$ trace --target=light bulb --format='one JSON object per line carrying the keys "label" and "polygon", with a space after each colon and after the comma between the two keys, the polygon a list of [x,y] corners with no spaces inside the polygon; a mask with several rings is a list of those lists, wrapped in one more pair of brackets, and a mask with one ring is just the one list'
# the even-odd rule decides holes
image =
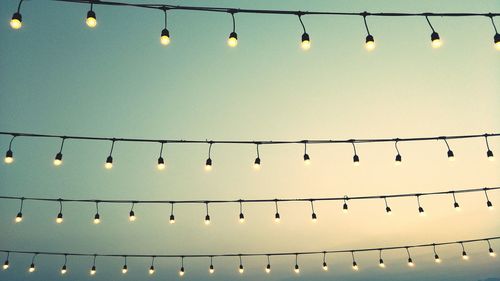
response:
{"label": "light bulb", "polygon": [[56,223],[59,224],[63,223],[63,214],[61,213],[59,213],[56,218]]}
{"label": "light bulb", "polygon": [[215,272],[214,267],[213,265],[210,265],[209,269],[209,273],[212,274]]}
{"label": "light bulb", "polygon": [[379,267],[381,268],[385,268],[386,267],[384,262],[383,259],[380,259],[379,262]]}
{"label": "light bulb", "polygon": [[169,31],[165,28],[164,28],[161,33],[160,42],[163,46],[165,46],[169,45],[171,40],[170,41]]}
{"label": "light bulb", "polygon": [[452,150],[448,150],[447,154],[449,161],[455,161],[455,157],[453,152]]}
{"label": "light bulb", "polygon": [[435,258],[435,262],[437,263],[441,263],[441,259],[440,258],[436,253]]}
{"label": "light bulb", "polygon": [[166,167],[164,160],[162,157],[160,157],[158,158],[158,162],[157,169],[160,170],[164,170]]}
{"label": "light bulb", "polygon": [[227,41],[228,46],[231,47],[236,47],[238,45],[237,34],[236,32],[231,32],[229,37]]}
{"label": "light bulb", "polygon": [[150,274],[148,275],[153,275],[155,272],[154,266],[152,264],[151,267],[150,266],[148,273]]}
{"label": "light bulb", "polygon": [[463,251],[462,254],[462,259],[465,260],[469,260],[469,257],[465,251]]}
{"label": "light bulb", "polygon": [[395,158],[395,164],[396,166],[400,166],[402,163],[402,156],[399,154],[397,154]]}
{"label": "light bulb", "polygon": [[301,42],[301,48],[304,50],[309,50],[311,47],[311,43],[309,35],[307,33],[303,33],[302,35]]}
{"label": "light bulb", "polygon": [[388,215],[392,214],[392,211],[390,207],[388,205],[386,208],[386,212]]}
{"label": "light bulb", "polygon": [[93,223],[96,224],[100,224],[101,220],[100,222],[100,217],[99,213],[96,213],[94,217]]}
{"label": "light bulb", "polygon": [[359,268],[356,262],[353,262],[352,268],[354,269],[352,270],[358,271],[359,269]]}
{"label": "light bulb", "polygon": [[489,250],[489,254],[491,257],[495,257],[496,255],[496,254],[490,246]]}
{"label": "light bulb", "polygon": [[89,12],[88,10],[86,21],[87,26],[91,28],[95,28],[97,25],[96,15],[94,11],[90,10]]}
{"label": "light bulb", "polygon": [[105,168],[109,170],[110,169],[113,167],[113,159],[111,155],[107,157],[105,165]]}
{"label": "light bulb", "polygon": [[206,161],[205,170],[207,171],[211,171],[212,169],[212,162],[211,158],[208,158]]}
{"label": "light bulb", "polygon": [[306,155],[305,153],[303,157],[304,161],[304,164],[309,165],[311,164],[310,156],[306,153]]}
{"label": "light bulb", "polygon": [[67,266],[65,265],[63,265],[61,269],[61,274],[63,275],[67,273]]}
{"label": "light bulb", "polygon": [[22,17],[20,13],[16,12],[17,13],[14,13],[10,22],[10,24],[11,28],[16,30],[21,28],[22,26]]}
{"label": "light bulb", "polygon": [[419,209],[419,215],[421,216],[425,216],[425,212],[423,208],[421,207],[419,207],[418,211]]}
{"label": "light bulb", "polygon": [[128,272],[128,268],[127,265],[124,265],[122,268],[122,274],[126,274]]}
{"label": "light bulb", "polygon": [[313,223],[317,222],[317,217],[316,213],[312,213],[312,222],[315,222]]}
{"label": "light bulb", "polygon": [[245,218],[243,213],[240,213],[239,216],[239,221],[240,223],[244,223],[245,222]]}
{"label": "light bulb", "polygon": [[328,271],[328,267],[326,262],[323,262],[322,268],[324,271]]}
{"label": "light bulb", "polygon": [[494,209],[493,206],[492,202],[488,200],[487,202],[487,206],[489,210],[493,210]]}
{"label": "light bulb", "polygon": [[459,206],[458,202],[454,202],[454,208],[456,211],[460,211],[460,204]]}
{"label": "light bulb", "polygon": [[365,42],[365,46],[366,50],[370,51],[374,50],[376,46],[375,44],[374,37],[371,35],[367,35],[366,38]]}
{"label": "light bulb", "polygon": [[3,270],[7,270],[8,269],[10,265],[8,260],[6,260],[3,265],[3,267],[2,265]]}
{"label": "light bulb", "polygon": [[60,166],[62,163],[62,158],[63,156],[61,152],[57,153],[53,162],[54,165],[56,166]]}
{"label": "light bulb", "polygon": [[360,165],[359,161],[360,161],[359,157],[358,155],[354,155],[353,158],[354,167],[355,165],[356,167]]}
{"label": "light bulb", "polygon": [[301,273],[300,272],[300,269],[297,263],[294,268],[294,272],[297,274]]}
{"label": "light bulb", "polygon": [[272,265],[268,264],[265,269],[265,271],[268,275],[271,271],[271,266]]}
{"label": "light bulb", "polygon": [[433,32],[431,35],[431,46],[434,48],[438,48],[442,46],[442,42],[438,33],[437,32]]}
{"label": "light bulb", "polygon": [[348,213],[348,207],[347,203],[344,203],[343,206],[343,211],[342,209],[343,213],[346,213],[344,214]]}
{"label": "light bulb", "polygon": [[35,263],[32,263],[29,268],[28,271],[31,273],[35,272],[36,268],[34,264]]}
{"label": "light bulb", "polygon": [[260,170],[261,164],[261,159],[258,157],[257,157],[254,162],[254,165],[253,166],[255,170]]}
{"label": "light bulb", "polygon": [[173,214],[171,216],[170,214],[169,222],[170,224],[174,224],[175,222],[175,218]]}
{"label": "light bulb", "polygon": [[185,272],[184,267],[181,267],[180,272],[179,270],[179,274],[181,277],[184,276]]}
{"label": "light bulb", "polygon": [[242,274],[244,273],[244,269],[243,265],[240,264],[239,269],[239,273]]}
{"label": "light bulb", "polygon": [[410,267],[414,267],[415,264],[414,263],[412,259],[410,257],[408,260],[408,266]]}
{"label": "light bulb", "polygon": [[205,224],[205,225],[209,225],[211,221],[210,220],[210,216],[208,215],[205,216],[205,222],[204,220]]}
{"label": "light bulb", "polygon": [[96,273],[96,267],[94,266],[93,265],[90,271],[90,275],[95,275]]}
{"label": "light bulb", "polygon": [[14,162],[13,154],[12,150],[9,149],[6,153],[6,155],[4,159],[4,161],[6,164],[10,164]]}
{"label": "light bulb", "polygon": [[280,222],[280,215],[281,214],[277,213],[275,215],[275,222],[278,223]]}
{"label": "light bulb", "polygon": [[23,220],[23,216],[21,212],[20,212],[16,215],[15,222],[17,223],[21,222]]}
{"label": "light bulb", "polygon": [[496,160],[495,159],[494,155],[492,151],[488,149],[487,154],[488,160],[492,161]]}
{"label": "light bulb", "polygon": [[496,33],[494,37],[494,44],[496,49],[500,51],[500,34],[498,33]]}
{"label": "light bulb", "polygon": [[129,213],[129,220],[130,222],[134,222],[136,219],[136,217],[134,211],[131,210]]}

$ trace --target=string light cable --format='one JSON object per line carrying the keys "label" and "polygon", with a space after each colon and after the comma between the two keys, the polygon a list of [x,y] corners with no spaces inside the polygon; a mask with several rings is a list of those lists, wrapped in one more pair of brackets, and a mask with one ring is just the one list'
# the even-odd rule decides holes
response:
{"label": "string light cable", "polygon": [[163,155],[164,144],[208,144],[208,157],[205,163],[205,169],[208,171],[212,170],[213,163],[212,158],[212,147],[214,144],[237,145],[255,145],[257,150],[257,157],[254,162],[254,168],[260,169],[261,164],[261,160],[259,152],[259,147],[265,145],[304,145],[304,164],[310,164],[310,158],[307,152],[307,145],[345,144],[351,144],[354,152],[353,161],[355,166],[360,166],[360,158],[356,149],[356,144],[379,143],[394,143],[397,154],[395,160],[396,165],[400,165],[403,160],[399,151],[398,144],[403,142],[438,141],[443,141],[447,148],[447,156],[450,161],[455,160],[455,155],[450,146],[448,141],[453,140],[477,138],[485,138],[486,152],[487,159],[494,161],[494,154],[487,139],[500,136],[500,133],[492,133],[464,135],[425,137],[401,138],[346,139],[300,140],[283,141],[283,140],[256,141],[242,140],[194,140],[172,139],[121,138],[94,137],[92,136],[75,136],[44,134],[25,133],[13,132],[0,132],[0,135],[11,136],[8,149],[5,155],[4,162],[11,165],[14,161],[13,143],[16,138],[39,138],[62,139],[61,145],[54,161],[54,165],[58,166],[62,164],[62,153],[63,145],[70,140],[91,141],[100,141],[111,142],[110,155],[106,158],[105,169],[113,169],[113,153],[116,143],[156,143],[161,145],[157,166],[159,170],[165,169],[165,163]]}
{"label": "string light cable", "polygon": [[[153,10],[160,10],[164,12],[166,20],[166,10],[180,10],[194,12],[227,13],[231,14],[233,21],[233,30],[229,36],[228,43],[229,47],[237,47],[238,39],[235,30],[234,13],[274,15],[289,15],[298,16],[303,26],[301,16],[341,16],[362,17],[366,28],[367,34],[365,41],[365,47],[369,50],[375,49],[375,41],[373,36],[370,32],[367,23],[367,17],[425,17],[432,30],[431,38],[433,47],[437,47],[441,45],[439,36],[429,21],[429,17],[489,17],[493,24],[495,30],[494,39],[494,45],[496,49],[500,50],[500,36],[497,31],[494,21],[494,17],[499,16],[500,13],[472,13],[468,12],[456,13],[433,13],[429,12],[417,13],[391,12],[381,12],[375,13],[366,11],[362,12],[319,11],[304,11],[282,10],[256,9],[250,9],[219,7],[189,6],[162,4],[151,4],[127,2],[121,2],[94,0],[51,0],[57,2],[90,5],[90,9],[87,13],[85,24],[89,27],[94,29],[97,25],[97,17],[93,7],[98,5],[103,6],[117,7],[138,8]],[[11,18],[10,25],[12,29],[20,29],[22,26],[21,5],[24,0],[20,0],[16,11]],[[304,29],[301,45],[304,50],[308,50],[311,44],[308,33]],[[168,33],[162,32],[160,43],[167,46],[170,42],[170,37]]]}
{"label": "string light cable", "polygon": [[131,208],[129,214],[129,220],[132,222],[136,220],[136,215],[134,211],[135,204],[150,204],[171,205],[169,221],[172,224],[176,223],[172,206],[182,204],[201,204],[205,205],[206,214],[204,221],[206,225],[210,225],[211,219],[209,212],[209,204],[235,204],[238,206],[239,222],[244,224],[245,218],[243,211],[243,204],[274,204],[275,208],[275,214],[274,218],[276,222],[280,222],[281,216],[279,211],[278,204],[286,202],[295,203],[305,203],[310,205],[312,214],[311,218],[313,222],[317,222],[318,216],[314,208],[314,203],[321,202],[343,202],[342,211],[347,214],[348,208],[347,201],[376,200],[382,200],[384,204],[384,211],[389,214],[392,213],[392,209],[388,206],[387,199],[404,198],[416,198],[419,215],[424,215],[424,211],[420,200],[422,197],[439,196],[447,196],[452,195],[454,209],[458,209],[455,194],[484,193],[486,201],[486,207],[492,211],[493,205],[489,197],[488,192],[500,190],[500,187],[486,187],[482,188],[466,189],[420,193],[411,193],[380,195],[375,195],[332,197],[310,198],[287,198],[265,199],[248,199],[226,200],[134,200],[108,199],[79,199],[57,198],[24,197],[10,196],[0,196],[0,200],[20,200],[20,209],[14,220],[16,223],[20,223],[23,218],[22,209],[27,201],[37,201],[57,203],[60,207],[56,222],[63,223],[62,207],[63,203],[84,203],[95,204],[96,208],[96,212],[93,223],[98,225],[101,221],[98,206],[104,204],[131,204]]}
{"label": "string light cable", "polygon": [[[406,252],[408,265],[411,267],[416,266],[411,256],[410,249],[425,248],[431,247],[435,250],[437,246],[458,245],[462,248],[462,256],[464,260],[468,259],[464,244],[479,243],[477,242],[487,243],[488,253],[493,258],[495,253],[491,247],[491,241],[500,239],[500,236],[490,237],[456,241],[398,246],[367,248],[320,251],[288,252],[258,253],[233,253],[211,254],[190,254],[186,255],[164,254],[102,254],[94,253],[94,254],[79,252],[39,252],[15,250],[0,249],[1,252],[6,254],[6,260],[4,263],[4,270],[7,270],[10,263],[9,259],[15,254],[33,255],[31,264],[28,271],[35,272],[35,258],[40,255],[47,256],[64,256],[66,266],[67,257],[71,256],[76,257],[88,257],[92,259],[92,266],[90,270],[90,275],[95,275],[97,271],[96,263],[97,257],[118,258],[125,258],[125,264],[121,270],[124,274],[128,271],[127,258],[144,258],[151,259],[151,264],[149,268],[149,274],[155,274],[154,264],[156,258],[181,258],[181,267],[179,273],[182,277],[185,272],[184,263],[184,259],[188,258],[192,259],[199,258],[208,259],[210,263],[209,269],[209,273],[213,273],[213,258],[231,257],[239,259],[239,265],[238,270],[241,275],[244,271],[243,262],[243,257],[266,257],[267,261],[266,272],[270,273],[270,257],[287,256],[295,256],[295,264],[293,268],[296,274],[300,272],[298,261],[299,256],[314,255],[319,255],[323,256],[323,268],[325,271],[326,263],[325,258],[327,254],[331,255],[336,254],[351,254],[353,270],[360,270],[355,258],[355,254],[367,252],[379,252],[379,266],[385,268],[381,253],[389,251],[403,250]],[[435,253],[435,259],[439,258]]]}

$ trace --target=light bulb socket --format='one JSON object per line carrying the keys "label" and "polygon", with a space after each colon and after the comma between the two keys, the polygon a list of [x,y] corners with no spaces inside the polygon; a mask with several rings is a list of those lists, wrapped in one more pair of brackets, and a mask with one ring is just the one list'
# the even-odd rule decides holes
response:
{"label": "light bulb socket", "polygon": [[357,265],[356,261],[353,261],[352,265],[353,267],[357,267]]}
{"label": "light bulb socket", "polygon": [[161,33],[161,36],[165,36],[170,37],[169,34],[169,33],[168,29],[164,28]]}
{"label": "light bulb socket", "polygon": [[343,206],[343,210],[348,210],[348,207],[347,203],[344,203]]}
{"label": "light bulb socket", "polygon": [[353,156],[353,162],[358,163],[360,160],[358,155],[357,154]]}
{"label": "light bulb socket", "polygon": [[494,43],[496,44],[500,43],[500,34],[498,33],[497,32],[494,36]]}
{"label": "light bulb socket", "polygon": [[237,40],[238,38],[237,33],[235,32],[231,32],[229,36],[230,39],[233,38]]}
{"label": "light bulb socket", "polygon": [[260,165],[261,163],[261,159],[258,157],[257,157],[254,162],[255,165]]}
{"label": "light bulb socket", "polygon": [[22,212],[19,212],[16,216],[16,218],[22,218],[23,216]]}
{"label": "light bulb socket", "polygon": [[310,160],[310,156],[306,153],[306,155],[305,153],[303,157],[304,161],[306,161]]}
{"label": "light bulb socket", "polygon": [[134,217],[135,215],[135,213],[132,209],[129,213],[129,217]]}
{"label": "light bulb socket", "polygon": [[112,164],[113,162],[113,158],[111,155],[107,157],[106,162],[107,163]]}
{"label": "light bulb socket", "polygon": [[100,217],[99,213],[96,213],[94,217],[95,220],[99,220],[100,218]]}
{"label": "light bulb socket", "polygon": [[57,160],[61,161],[63,156],[64,155],[60,152],[58,152],[55,157],[55,160]]}
{"label": "light bulb socket", "polygon": [[17,20],[21,22],[22,22],[22,16],[19,12],[15,12],[12,17],[12,20]]}
{"label": "light bulb socket", "polygon": [[239,214],[239,219],[242,220],[244,219],[244,214],[242,213]]}
{"label": "light bulb socket", "polygon": [[468,256],[467,255],[467,254],[464,250],[462,253],[463,258],[464,257]]}
{"label": "light bulb socket", "polygon": [[379,259],[379,264],[382,264],[380,265],[384,264],[384,263],[383,259]]}
{"label": "light bulb socket", "polygon": [[65,265],[63,265],[61,269],[62,271],[66,271],[67,270],[67,266]]}
{"label": "light bulb socket", "polygon": [[294,268],[295,270],[299,270],[299,267],[297,263]]}
{"label": "light bulb socket", "polygon": [[374,42],[374,37],[370,34],[366,36],[366,40],[365,41],[366,43],[373,42]]}
{"label": "light bulb socket", "polygon": [[8,260],[6,260],[3,265],[5,266],[3,267],[8,267],[10,264]]}
{"label": "light bulb socket", "polygon": [[489,253],[494,253],[493,249],[490,247],[489,249]]}
{"label": "light bulb socket", "polygon": [[440,37],[438,33],[434,31],[433,33],[432,31],[431,37],[431,41],[441,40],[440,39]]}
{"label": "light bulb socket", "polygon": [[413,262],[412,258],[408,258],[408,263],[410,264],[414,263]]}
{"label": "light bulb socket", "polygon": [[158,165],[163,165],[164,164],[164,160],[163,157],[159,157],[158,160]]}
{"label": "light bulb socket", "polygon": [[436,259],[434,260],[439,260],[440,259],[438,255],[436,253],[434,257]]}
{"label": "light bulb socket", "polygon": [[4,157],[8,158],[12,158],[13,157],[13,153],[11,149],[10,149],[6,152],[6,156]]}
{"label": "light bulb socket", "polygon": [[459,202],[454,202],[454,208],[459,208],[460,207],[458,203]]}
{"label": "light bulb socket", "polygon": [[57,219],[62,219],[63,218],[63,214],[60,212],[59,214],[58,212]]}
{"label": "light bulb socket", "polygon": [[401,162],[402,160],[402,156],[399,154],[397,154],[395,158],[396,163],[397,162]]}
{"label": "light bulb socket", "polygon": [[316,213],[312,213],[312,219],[315,220],[317,219],[317,217]]}
{"label": "light bulb socket", "polygon": [[492,208],[493,206],[492,202],[488,200],[487,203],[487,207]]}
{"label": "light bulb socket", "polygon": [[275,214],[275,219],[280,219],[280,214],[278,213]]}
{"label": "light bulb socket", "polygon": [[212,161],[211,158],[208,158],[206,161],[206,166],[211,166],[212,165]]}
{"label": "light bulb socket", "polygon": [[210,216],[208,215],[205,216],[205,221],[210,221]]}
{"label": "light bulb socket", "polygon": [[87,18],[92,18],[96,19],[96,15],[94,11],[93,10],[89,10],[87,13]]}
{"label": "light bulb socket", "polygon": [[91,271],[95,272],[96,270],[96,266],[94,266],[96,265],[92,266]]}
{"label": "light bulb socket", "polygon": [[125,264],[122,268],[122,270],[127,271],[128,270],[128,266],[126,265]]}
{"label": "light bulb socket", "polygon": [[423,207],[419,207],[418,209],[419,213],[424,213],[424,211]]}
{"label": "light bulb socket", "polygon": [[487,157],[489,158],[494,157],[494,155],[492,151],[490,150],[488,150],[487,153]]}
{"label": "light bulb socket", "polygon": [[30,267],[31,269],[35,269],[35,264],[33,263],[31,263]]}
{"label": "light bulb socket", "polygon": [[271,265],[269,264],[267,264],[266,269],[270,270],[271,269]]}
{"label": "light bulb socket", "polygon": [[171,221],[175,221],[175,218],[173,214],[171,216],[170,214],[169,220]]}
{"label": "light bulb socket", "polygon": [[388,206],[387,205],[386,210],[387,213],[391,213],[392,211],[390,207]]}
{"label": "light bulb socket", "polygon": [[448,158],[453,158],[454,156],[454,154],[452,150],[448,150],[447,154]]}
{"label": "light bulb socket", "polygon": [[310,38],[308,33],[303,33],[301,38],[302,42],[306,41],[310,41]]}

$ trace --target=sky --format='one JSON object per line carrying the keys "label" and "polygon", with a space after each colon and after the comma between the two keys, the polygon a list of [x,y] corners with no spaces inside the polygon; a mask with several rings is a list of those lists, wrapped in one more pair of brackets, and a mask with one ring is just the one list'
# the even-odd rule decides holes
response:
{"label": "sky", "polygon": [[[60,3],[45,0],[27,1],[22,6],[23,28],[15,32],[7,25],[18,1],[8,0],[0,4],[0,130],[50,134],[171,139],[266,140],[385,138],[493,133],[500,131],[500,52],[493,48],[493,29],[488,18],[431,18],[444,43],[441,49],[430,48],[430,29],[423,18],[367,18],[378,47],[371,53],[363,49],[365,31],[361,17],[303,17],[313,46],[306,53],[298,47],[302,31],[297,17],[236,14],[237,48],[229,48],[225,42],[232,28],[230,15],[180,11],[169,11],[170,46],[164,47],[158,42],[164,19],[161,12],[128,8],[95,6],[99,26],[91,31],[84,23],[88,5]],[[393,143],[361,144],[357,146],[362,165],[352,166],[352,147],[347,144],[307,146],[313,164],[304,167],[302,145],[260,146],[261,171],[252,170],[256,146],[214,145],[212,149],[213,171],[203,171],[208,147],[204,144],[164,146],[167,170],[156,171],[159,144],[116,143],[113,170],[105,170],[103,166],[110,149],[110,142],[66,141],[63,166],[55,167],[51,163],[60,146],[59,140],[19,138],[12,144],[16,162],[10,165],[0,164],[0,195],[63,198],[165,200],[306,197],[333,197],[422,192],[500,186],[500,163],[487,161],[484,139],[450,140],[457,161],[448,162],[445,143],[434,141],[399,144],[404,164],[395,167]],[[198,254],[313,251],[381,247],[473,239],[500,235],[499,209],[487,210],[483,193],[456,195],[462,210],[456,213],[451,196],[422,198],[426,216],[419,217],[415,198],[391,199],[392,216],[385,215],[383,201],[350,202],[348,215],[341,212],[341,202],[316,203],[317,223],[311,223],[309,203],[280,203],[281,224],[274,223],[274,204],[245,204],[246,223],[238,224],[239,205],[210,206],[211,226],[204,226],[204,205],[175,206],[176,225],[169,225],[170,205],[136,205],[137,222],[128,222],[129,205],[100,205],[101,224],[93,226],[94,204],[64,204],[64,224],[54,223],[60,206],[49,202],[25,202],[23,223],[13,223],[20,202],[4,200],[0,203],[0,248],[16,250],[132,254]],[[462,262],[460,245],[438,247],[443,263],[434,265],[432,248],[413,249],[414,268],[408,268],[405,250],[384,251],[385,270],[378,269],[378,252],[356,254],[359,272],[352,272],[350,254],[328,255],[329,272],[321,271],[322,255],[299,257],[300,275],[293,274],[294,257],[274,257],[272,274],[265,276],[265,257],[244,258],[245,274],[238,274],[238,258],[215,258],[216,275],[208,276],[208,259],[185,259],[186,280],[333,280],[497,280],[500,276],[499,257],[489,258],[485,241],[466,245],[470,260]],[[64,257],[37,256],[35,274],[26,272],[32,256],[13,254],[9,271],[0,272],[0,280],[160,280],[178,278],[179,259],[156,259],[154,277],[147,274],[151,259],[128,259],[129,274],[121,275],[122,259],[97,258],[97,275],[89,277],[92,258],[69,257],[67,276],[59,277]],[[273,9],[390,12],[500,12],[500,2],[453,0],[425,1],[388,0],[288,1],[189,1],[167,2],[173,4]],[[500,138],[490,138],[490,148],[500,156]],[[500,205],[500,191],[488,193],[495,207]],[[7,151],[10,137],[0,135],[0,150]],[[500,253],[500,241],[492,241],[493,248]]]}

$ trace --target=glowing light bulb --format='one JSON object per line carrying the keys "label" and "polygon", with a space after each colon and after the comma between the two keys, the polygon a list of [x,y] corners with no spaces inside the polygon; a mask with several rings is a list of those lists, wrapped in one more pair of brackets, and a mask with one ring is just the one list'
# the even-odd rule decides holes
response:
{"label": "glowing light bulb", "polygon": [[265,269],[265,271],[268,275],[271,271],[271,266],[272,265],[268,264]]}
{"label": "glowing light bulb", "polygon": [[311,47],[311,43],[309,35],[307,33],[303,33],[302,35],[301,42],[301,48],[304,50],[309,50]]}
{"label": "glowing light bulb", "polygon": [[257,157],[254,162],[253,166],[255,170],[260,170],[261,166],[261,159],[258,157]]}
{"label": "glowing light bulb", "polygon": [[170,224],[174,224],[175,222],[175,218],[173,214],[171,216],[170,214],[169,222]]}
{"label": "glowing light bulb", "polygon": [[437,32],[433,32],[431,35],[431,46],[434,48],[438,48],[442,46],[442,42],[438,33]]}
{"label": "glowing light bulb", "polygon": [[239,221],[240,223],[244,223],[245,222],[245,218],[243,213],[240,213],[239,216]]}
{"label": "glowing light bulb", "polygon": [[34,264],[35,263],[32,263],[29,268],[28,271],[28,272],[32,273],[35,272],[36,268]]}
{"label": "glowing light bulb", "polygon": [[7,270],[8,269],[10,265],[8,260],[6,260],[3,265],[3,267],[2,265],[3,270]]}
{"label": "glowing light bulb", "polygon": [[93,223],[96,224],[100,224],[101,220],[100,221],[100,216],[97,212],[94,217]]}
{"label": "glowing light bulb", "polygon": [[62,163],[62,158],[63,156],[61,152],[60,152],[58,153],[57,153],[53,162],[54,166],[60,166]]}
{"label": "glowing light bulb", "polygon": [[164,160],[162,157],[159,157],[158,160],[157,169],[160,170],[164,170],[166,167]]}
{"label": "glowing light bulb", "polygon": [[105,168],[109,170],[110,169],[113,167],[113,159],[111,155],[107,157],[105,165]]}
{"label": "glowing light bulb", "polygon": [[23,216],[21,212],[20,212],[16,215],[15,222],[17,223],[21,222],[23,220]]}
{"label": "glowing light bulb", "polygon": [[205,216],[205,222],[204,220],[205,225],[209,225],[211,221],[210,220],[210,216],[208,215]]}
{"label": "glowing light bulb", "polygon": [[324,271],[328,271],[328,266],[326,262],[323,262],[322,268]]}
{"label": "glowing light bulb", "polygon": [[280,222],[280,215],[281,214],[277,213],[275,215],[275,222],[278,223]]}
{"label": "glowing light bulb", "polygon": [[92,276],[96,274],[96,267],[94,266],[93,265],[90,271],[90,275],[92,275]]}
{"label": "glowing light bulb", "polygon": [[359,166],[360,164],[360,160],[358,155],[354,155],[353,158],[353,163],[355,167]]}
{"label": "glowing light bulb", "polygon": [[181,276],[181,277],[185,275],[185,272],[184,267],[181,267],[180,271],[179,272],[179,276]]}
{"label": "glowing light bulb", "polygon": [[22,17],[20,13],[16,12],[17,13],[14,13],[10,22],[10,24],[11,28],[16,30],[21,28],[22,26]]}
{"label": "glowing light bulb", "polygon": [[410,267],[414,267],[415,264],[414,263],[412,259],[410,257],[408,260],[408,266]]}
{"label": "glowing light bulb", "polygon": [[86,25],[91,28],[95,28],[97,25],[96,15],[94,11],[90,10],[89,12],[88,10],[86,21]]}
{"label": "glowing light bulb", "polygon": [[352,267],[354,271],[358,271],[359,269],[359,268],[356,262],[353,262],[353,263]]}
{"label": "glowing light bulb", "polygon": [[128,272],[128,268],[127,265],[124,265],[122,268],[122,274],[126,274]]}
{"label": "glowing light bulb", "polygon": [[436,253],[435,258],[435,262],[437,263],[441,263],[441,259],[440,258]]}
{"label": "glowing light bulb", "polygon": [[210,265],[209,269],[209,273],[212,274],[215,272],[214,267],[213,265]]}
{"label": "glowing light bulb", "polygon": [[344,203],[343,206],[343,211],[342,209],[343,213],[347,214],[348,212],[348,207],[347,203]]}
{"label": "glowing light bulb", "polygon": [[148,275],[153,275],[155,272],[154,266],[152,264],[151,267],[150,266],[148,273],[150,274]]}
{"label": "glowing light bulb", "polygon": [[381,268],[385,268],[386,266],[382,258],[381,260],[380,258],[379,263],[379,267]]}
{"label": "glowing light bulb", "polygon": [[496,254],[490,246],[489,251],[489,256],[494,257],[496,256]]}
{"label": "glowing light bulb", "polygon": [[487,202],[487,206],[489,210],[493,210],[494,208],[492,202],[488,200]]}
{"label": "glowing light bulb", "polygon": [[130,222],[134,222],[136,219],[136,217],[134,211],[131,210],[129,213],[129,220]]}
{"label": "glowing light bulb", "polygon": [[423,208],[421,207],[419,207],[418,211],[419,209],[419,215],[421,216],[425,216],[425,212]]}
{"label": "glowing light bulb", "polygon": [[495,158],[493,152],[490,150],[488,150],[487,153],[488,160],[493,161],[495,161]]}
{"label": "glowing light bulb", "polygon": [[239,269],[238,270],[240,274],[243,274],[244,273],[244,269],[243,265],[240,264]]}
{"label": "glowing light bulb", "polygon": [[304,161],[305,166],[306,165],[310,165],[311,163],[310,157],[306,152],[306,155],[305,153],[303,157]]}
{"label": "glowing light bulb", "polygon": [[459,206],[458,202],[454,202],[454,208],[456,211],[460,211],[460,204]]}
{"label": "glowing light bulb", "polygon": [[61,274],[63,275],[67,273],[67,266],[65,265],[63,265],[61,269]]}
{"label": "glowing light bulb", "polygon": [[498,49],[500,52],[500,34],[498,33],[496,33],[494,37],[494,45],[497,51]]}
{"label": "glowing light bulb", "polygon": [[170,39],[169,32],[166,28],[162,30],[160,39],[160,43],[164,46],[165,46],[169,45],[171,40]]}
{"label": "glowing light bulb", "polygon": [[369,51],[370,51],[374,50],[376,46],[375,44],[374,37],[372,35],[368,35],[366,36],[365,45],[365,49]]}
{"label": "glowing light bulb", "polygon": [[397,154],[395,158],[395,164],[396,166],[400,166],[402,163],[402,156],[399,154]]}
{"label": "glowing light bulb", "polygon": [[14,161],[13,153],[12,150],[9,149],[6,153],[6,155],[4,159],[4,163],[9,164],[13,163]]}
{"label": "glowing light bulb", "polygon": [[227,41],[227,43],[229,47],[233,47],[233,48],[237,46],[238,45],[237,34],[236,32],[231,32],[229,37]]}
{"label": "glowing light bulb", "polygon": [[211,158],[208,158],[206,161],[205,170],[207,171],[211,171],[212,169],[212,162]]}
{"label": "glowing light bulb", "polygon": [[294,272],[297,274],[301,273],[300,272],[300,269],[297,263],[294,268]]}
{"label": "glowing light bulb", "polygon": [[447,154],[449,162],[450,161],[455,161],[455,157],[453,152],[452,150],[448,150]]}
{"label": "glowing light bulb", "polygon": [[59,213],[56,218],[56,223],[59,224],[63,223],[63,214],[61,213]]}
{"label": "glowing light bulb", "polygon": [[463,251],[462,254],[462,259],[465,260],[469,260],[469,257],[465,251]]}
{"label": "glowing light bulb", "polygon": [[312,213],[312,222],[316,223],[317,221],[317,217],[316,213]]}

